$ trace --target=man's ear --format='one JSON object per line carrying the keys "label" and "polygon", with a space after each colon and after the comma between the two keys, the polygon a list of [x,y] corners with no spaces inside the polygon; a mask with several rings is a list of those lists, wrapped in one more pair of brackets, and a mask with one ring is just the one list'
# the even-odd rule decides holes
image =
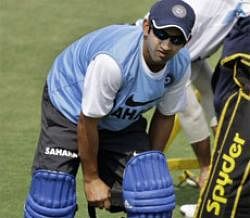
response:
{"label": "man's ear", "polygon": [[147,36],[149,34],[150,30],[150,23],[148,19],[144,19],[143,22],[143,28],[144,36]]}

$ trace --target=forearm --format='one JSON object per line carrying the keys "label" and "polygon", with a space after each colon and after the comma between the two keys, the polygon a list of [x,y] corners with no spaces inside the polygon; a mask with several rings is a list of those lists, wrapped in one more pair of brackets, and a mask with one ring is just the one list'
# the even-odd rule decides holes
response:
{"label": "forearm", "polygon": [[108,209],[110,206],[110,200],[109,202],[110,194],[110,188],[100,179],[98,171],[98,154],[99,140],[98,131],[97,127],[99,120],[98,118],[93,118],[87,117],[81,114],[79,119],[78,126],[78,133],[77,131],[78,139],[78,144],[79,154],[83,172],[84,180],[84,186],[86,198],[89,204],[95,206]]}
{"label": "forearm", "polygon": [[81,114],[79,119],[77,132],[78,138],[78,146],[79,154],[85,181],[96,179],[99,177],[98,174],[98,160],[97,162],[98,146],[99,142],[97,129],[98,119],[92,118],[87,117],[82,114]]}
{"label": "forearm", "polygon": [[169,138],[173,127],[174,121],[174,115],[168,116],[163,115],[158,111],[156,110],[151,121],[150,127],[149,130],[149,134],[153,149],[163,151]]}

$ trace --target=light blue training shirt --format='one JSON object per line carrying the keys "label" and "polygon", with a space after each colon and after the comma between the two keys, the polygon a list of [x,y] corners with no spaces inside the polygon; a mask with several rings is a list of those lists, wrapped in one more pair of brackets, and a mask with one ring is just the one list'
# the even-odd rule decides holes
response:
{"label": "light blue training shirt", "polygon": [[76,124],[78,121],[81,110],[83,91],[85,76],[89,63],[99,54],[106,54],[111,56],[117,63],[121,70],[122,76],[122,86],[116,96],[113,107],[108,115],[102,118],[99,124],[99,128],[115,131],[125,128],[137,120],[138,120],[141,114],[156,105],[170,86],[176,84],[185,74],[190,63],[190,58],[187,49],[183,48],[169,61],[164,74],[163,79],[157,80],[153,79],[145,73],[141,59],[142,53],[141,47],[143,40],[143,33],[141,27],[129,25],[113,25],[98,30],[88,34],[73,43],[57,56],[49,73],[47,80],[49,96],[52,103],[67,119]]}

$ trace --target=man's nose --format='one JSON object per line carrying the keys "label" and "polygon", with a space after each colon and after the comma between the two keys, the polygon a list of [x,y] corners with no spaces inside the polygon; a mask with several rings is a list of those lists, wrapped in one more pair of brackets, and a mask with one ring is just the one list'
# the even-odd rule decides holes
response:
{"label": "man's nose", "polygon": [[171,50],[173,46],[169,38],[168,39],[162,40],[161,45],[161,47],[165,50]]}

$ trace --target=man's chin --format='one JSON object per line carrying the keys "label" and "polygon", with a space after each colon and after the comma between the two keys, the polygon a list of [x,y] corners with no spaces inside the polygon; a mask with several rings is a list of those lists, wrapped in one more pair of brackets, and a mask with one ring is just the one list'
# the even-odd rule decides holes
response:
{"label": "man's chin", "polygon": [[158,63],[160,65],[165,65],[166,63],[166,62],[170,59],[166,57],[164,58],[158,58],[157,64]]}

